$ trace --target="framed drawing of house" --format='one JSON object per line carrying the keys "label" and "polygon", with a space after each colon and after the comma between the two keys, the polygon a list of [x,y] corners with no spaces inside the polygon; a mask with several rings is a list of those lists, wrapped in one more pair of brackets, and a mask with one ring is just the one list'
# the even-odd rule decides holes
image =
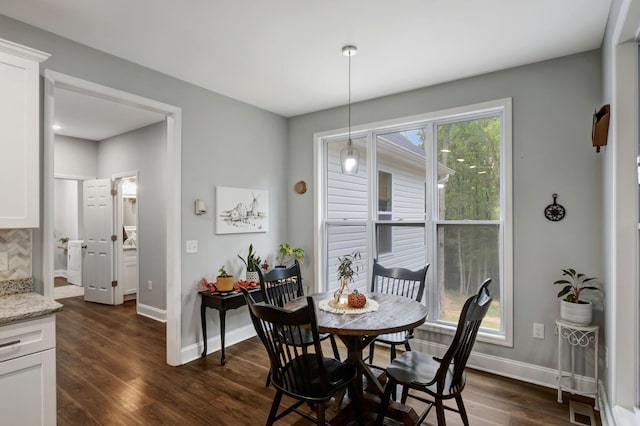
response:
{"label": "framed drawing of house", "polygon": [[269,219],[268,215],[269,209],[269,196],[268,191],[264,190],[249,189],[225,187],[218,186],[216,189],[216,234],[245,233],[264,232],[268,232]]}

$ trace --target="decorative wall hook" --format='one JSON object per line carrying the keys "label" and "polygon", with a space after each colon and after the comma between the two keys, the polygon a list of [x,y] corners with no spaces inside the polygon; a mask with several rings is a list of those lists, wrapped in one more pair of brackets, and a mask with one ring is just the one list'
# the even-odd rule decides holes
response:
{"label": "decorative wall hook", "polygon": [[548,205],[544,210],[544,214],[547,219],[551,221],[559,221],[564,218],[566,213],[565,208],[561,205],[557,204],[557,199],[558,195],[554,193],[552,196],[553,198],[553,204]]}

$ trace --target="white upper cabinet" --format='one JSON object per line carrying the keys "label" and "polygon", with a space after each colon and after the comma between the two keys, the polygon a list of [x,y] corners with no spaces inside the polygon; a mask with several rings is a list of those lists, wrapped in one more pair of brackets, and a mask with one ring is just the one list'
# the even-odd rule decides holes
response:
{"label": "white upper cabinet", "polygon": [[39,130],[40,126],[39,113],[39,63],[49,58],[48,54],[4,40],[0,39],[0,104],[0,228],[35,228],[39,226]]}

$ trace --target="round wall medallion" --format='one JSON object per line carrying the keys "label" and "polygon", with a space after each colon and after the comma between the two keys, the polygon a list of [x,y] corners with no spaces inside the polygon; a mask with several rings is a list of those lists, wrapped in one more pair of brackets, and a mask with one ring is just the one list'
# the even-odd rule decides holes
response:
{"label": "round wall medallion", "polygon": [[301,180],[295,184],[295,191],[299,194],[303,194],[307,191],[307,187],[305,182]]}

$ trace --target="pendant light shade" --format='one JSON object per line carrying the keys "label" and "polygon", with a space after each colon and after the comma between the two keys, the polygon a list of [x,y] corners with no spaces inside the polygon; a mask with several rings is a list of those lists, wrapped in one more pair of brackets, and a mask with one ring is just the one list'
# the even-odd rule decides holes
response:
{"label": "pendant light shade", "polygon": [[354,56],[357,52],[357,48],[351,45],[347,45],[342,48],[343,55],[349,57],[348,66],[348,141],[347,146],[341,151],[340,156],[342,171],[345,174],[357,174],[359,163],[360,154],[358,149],[354,146],[351,137],[351,56]]}

